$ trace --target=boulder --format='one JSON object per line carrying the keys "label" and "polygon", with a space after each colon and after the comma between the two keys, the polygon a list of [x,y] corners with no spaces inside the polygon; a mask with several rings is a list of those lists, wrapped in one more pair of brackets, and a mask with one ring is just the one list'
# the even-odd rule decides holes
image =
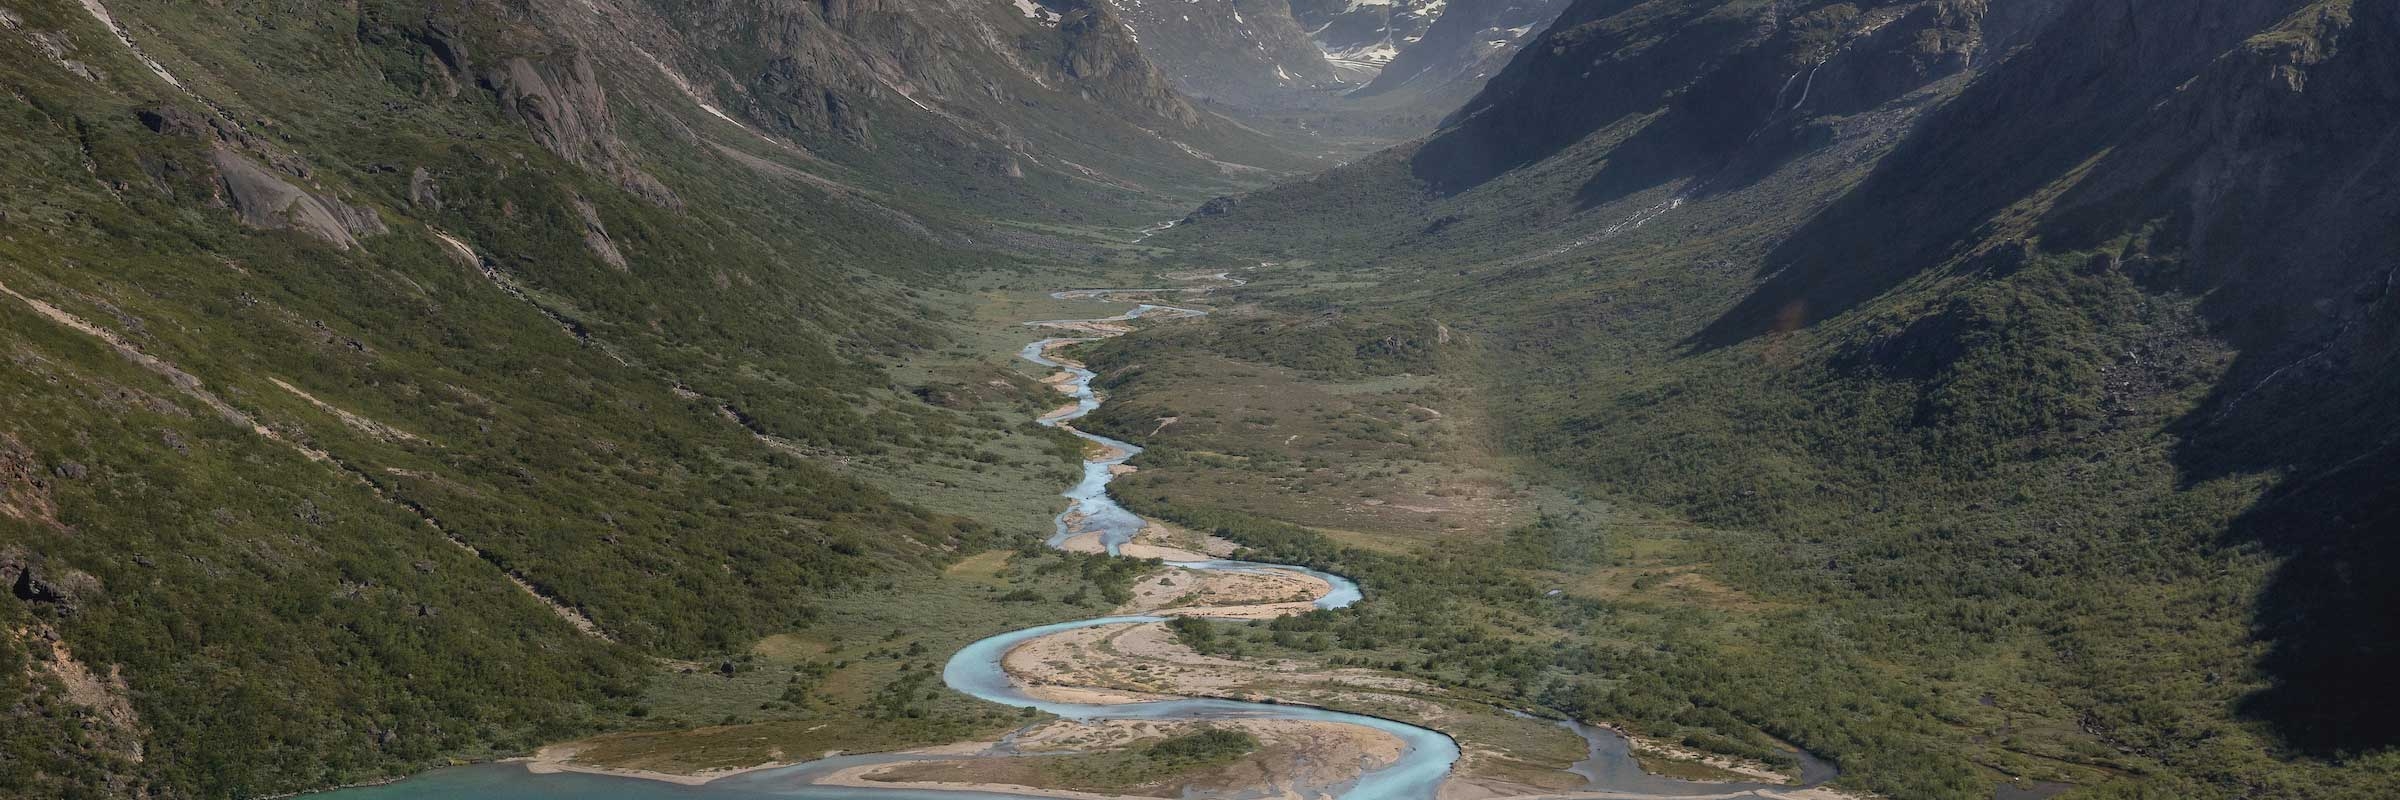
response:
{"label": "boulder", "polygon": [[220,183],[243,224],[256,228],[294,230],[316,237],[344,250],[359,245],[345,216],[356,217],[357,211],[338,212],[325,201],[290,183],[238,153],[219,146],[211,152],[210,159],[217,170]]}
{"label": "boulder", "polygon": [[422,210],[437,212],[442,211],[443,203],[439,193],[439,188],[428,171],[421,166],[414,169],[410,178],[407,198],[411,205]]}
{"label": "boulder", "polygon": [[585,225],[585,241],[590,250],[603,261],[620,270],[626,270],[630,267],[625,257],[609,236],[595,206],[581,197],[576,197],[573,203]]}
{"label": "boulder", "polygon": [[161,135],[200,139],[210,138],[212,129],[206,116],[175,104],[163,104],[137,112],[137,116],[146,128]]}

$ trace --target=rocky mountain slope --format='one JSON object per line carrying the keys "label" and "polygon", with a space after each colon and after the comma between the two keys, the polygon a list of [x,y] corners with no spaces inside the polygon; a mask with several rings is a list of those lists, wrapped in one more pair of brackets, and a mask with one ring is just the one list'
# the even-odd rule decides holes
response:
{"label": "rocky mountain slope", "polygon": [[1298,0],[1292,4],[1296,18],[1341,73],[1366,87],[1361,94],[1373,95],[1438,84],[1445,103],[1453,106],[1480,88],[1483,80],[1498,72],[1515,52],[1568,5],[1561,0],[1386,0],[1378,3],[1353,0]]}
{"label": "rocky mountain slope", "polygon": [[1200,98],[1237,101],[1270,92],[1320,90],[1336,87],[1345,82],[1294,18],[1287,0],[1113,0],[1113,5],[1137,34],[1147,55],[1167,68],[1178,86]]}
{"label": "rocky mountain slope", "polygon": [[1566,5],[1558,0],[1463,0],[1451,3],[1385,4],[1331,4],[1277,0],[1113,0],[1113,5],[1136,32],[1143,51],[1167,70],[1177,85],[1207,106],[1298,143],[1297,149],[1326,148],[1347,154],[1361,152],[1419,134],[1470,97]]}
{"label": "rocky mountain slope", "polygon": [[[911,367],[958,344],[943,302],[989,270],[1114,257],[1134,228],[1199,204],[1163,241],[1224,264],[1269,262],[1259,314],[1188,339],[1301,366],[1370,361],[1480,384],[1509,452],[1538,473],[1710,525],[1692,545],[1731,597],[1739,636],[1607,650],[1668,684],[1636,692],[1602,682],[1524,688],[1582,711],[1737,727],[1801,744],[1888,797],[1981,798],[2016,778],[2068,778],[2096,797],[2392,797],[2400,770],[2395,521],[2394,152],[2400,10],[2353,0],[1579,0],[1570,4],[916,0],[460,0],[431,4],[0,0],[0,533],[0,793],[40,797],[252,796],[334,785],[645,723],[662,669],[679,676],[824,616],[827,601],[1040,533],[992,501],[990,471],[1071,470],[1074,449],[1016,421],[1054,395],[989,364]],[[1401,81],[1340,108],[1280,109],[1290,121],[1393,130],[1525,43],[1435,134],[1329,173],[1242,195],[1321,156],[1176,90],[1210,54],[1174,31],[1243,50],[1240,81],[1310,62],[1298,34]],[[850,725],[897,730],[915,693],[864,693],[901,711]]]}
{"label": "rocky mountain slope", "polygon": [[1039,387],[987,370],[901,378],[884,366],[950,341],[931,293],[968,270],[1018,268],[1030,254],[1081,259],[1180,204],[1306,162],[1183,99],[1106,7],[1082,3],[509,2],[291,4],[5,0],[0,23],[0,346],[0,794],[23,796],[255,796],[345,783],[639,722],[658,660],[722,654],[816,618],[818,598],[862,581],[931,570],[967,551],[1037,533],[953,488],[997,463],[1040,474],[1072,463],[1046,435],[988,423],[979,402],[1016,415],[1040,402]]}
{"label": "rocky mountain slope", "polygon": [[[2389,792],[2396,694],[2373,678],[2394,663],[2393,593],[2367,576],[2392,568],[2393,491],[2364,477],[2399,458],[2388,420],[2392,348],[2391,131],[2400,126],[2388,81],[2400,11],[2342,0],[2175,3],[2111,0],[1742,3],[1580,0],[1430,138],[1308,180],[1205,205],[1171,240],[1308,262],[1342,293],[1286,302],[1355,320],[1433,318],[1491,365],[1517,450],[1562,473],[1753,536],[1728,539],[1726,558],[1755,546],[1740,585],[1827,609],[1819,620],[1942,698],[1924,730],[1843,758],[1881,765],[1893,796],[1971,796],[1973,780],[2094,766],[2113,796],[2370,797]],[[1753,695],[1708,699],[1773,726],[1777,701]],[[1791,732],[1812,748],[1848,734]],[[2044,746],[2005,733],[2045,725]]]}
{"label": "rocky mountain slope", "polygon": [[1419,37],[1401,47],[1356,94],[1366,96],[1415,91],[1442,98],[1450,107],[1462,103],[1480,89],[1486,80],[1502,71],[1518,52],[1554,20],[1568,5],[1560,0],[1459,0],[1442,5],[1441,12]]}
{"label": "rocky mountain slope", "polygon": [[1330,59],[1357,75],[1365,76],[1381,69],[1406,48],[1423,38],[1449,4],[1443,0],[1391,0],[1373,1],[1347,0],[1297,0],[1293,5],[1295,16]]}

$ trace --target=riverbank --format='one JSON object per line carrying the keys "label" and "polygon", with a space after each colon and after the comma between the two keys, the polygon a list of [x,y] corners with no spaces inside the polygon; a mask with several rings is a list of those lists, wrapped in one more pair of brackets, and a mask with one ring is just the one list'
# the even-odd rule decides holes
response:
{"label": "riverbank", "polygon": [[590,746],[586,743],[577,742],[544,746],[531,756],[504,760],[500,763],[522,763],[527,771],[537,775],[569,772],[639,779],[691,786],[703,785],[712,781],[737,775],[790,766],[803,762],[785,761],[770,761],[747,767],[705,770],[691,773],[681,773],[611,767],[575,762],[574,758]]}
{"label": "riverbank", "polygon": [[[1019,349],[1021,358],[1059,370],[1038,382],[1079,400],[1038,418],[1086,441],[1084,481],[1071,490],[1053,542],[1062,551],[1165,558],[1171,563],[1134,581],[1117,614],[1141,616],[1022,626],[963,645],[896,634],[873,644],[844,638],[851,630],[913,630],[892,607],[919,602],[898,586],[859,598],[858,616],[810,634],[771,638],[738,661],[690,665],[668,681],[710,685],[711,703],[738,714],[742,686],[762,709],[812,702],[830,689],[867,703],[948,704],[961,695],[919,692],[932,672],[927,652],[955,652],[939,673],[947,686],[967,697],[1046,711],[1068,719],[1029,727],[972,702],[957,707],[950,727],[914,725],[915,713],[886,709],[839,725],[824,717],[607,736],[548,748],[520,762],[530,774],[581,773],[696,787],[823,758],[839,740],[844,752],[876,751],[899,758],[778,773],[772,779],[792,785],[931,791],[987,791],[1081,800],[1121,797],[1039,769],[1041,732],[1069,725],[1105,730],[1144,726],[1229,725],[1251,730],[1269,747],[1240,774],[1184,775],[1132,795],[1218,793],[1429,800],[1475,786],[1494,796],[1537,796],[1561,780],[1563,763],[1539,725],[1515,723],[1474,702],[1452,702],[1443,688],[1378,668],[1325,666],[1312,659],[1253,660],[1201,654],[1183,643],[1161,617],[1201,616],[1233,625],[1344,606],[1359,598],[1357,587],[1344,579],[1295,567],[1222,561],[1233,544],[1146,520],[1117,505],[1107,485],[1132,471],[1112,468],[1142,448],[1071,426],[1100,406],[1089,370],[1054,355],[1068,343],[1053,336]],[[943,597],[998,611],[1020,597],[1034,602],[1019,619],[1057,612],[1046,593],[1023,586],[1028,577],[1091,575],[1096,561],[1070,559],[1027,571],[1016,556],[966,559],[940,582]],[[1037,327],[1096,336],[1120,335],[1140,320],[1203,316],[1204,310],[1145,305],[1115,317],[1031,323]],[[847,678],[859,664],[881,665],[878,682],[794,689],[831,663],[834,678]],[[1144,738],[1083,737],[1087,755],[1125,751]],[[980,612],[941,622],[990,630],[994,620]],[[1551,776],[1532,784],[1500,780],[1546,769]],[[892,726],[891,737],[859,736],[859,726]],[[1450,733],[1473,732],[1472,756]],[[774,666],[757,670],[750,655]]]}
{"label": "riverbank", "polygon": [[[971,759],[919,759],[846,768],[815,779],[816,784],[866,788],[909,788],[944,791],[985,791],[1084,800],[1124,797],[1181,797],[1193,792],[1208,794],[1257,794],[1270,797],[1327,797],[1362,774],[1396,762],[1407,749],[1399,738],[1375,730],[1338,723],[1298,720],[1225,720],[1173,722],[1138,720],[1057,721],[1041,725],[992,746],[1007,753]],[[1206,730],[1237,730],[1257,741],[1253,752],[1183,768],[1168,763],[1153,774],[1108,769],[1104,766],[1123,759],[1115,754],[1140,752],[1146,747]],[[921,750],[910,755],[933,755]]]}

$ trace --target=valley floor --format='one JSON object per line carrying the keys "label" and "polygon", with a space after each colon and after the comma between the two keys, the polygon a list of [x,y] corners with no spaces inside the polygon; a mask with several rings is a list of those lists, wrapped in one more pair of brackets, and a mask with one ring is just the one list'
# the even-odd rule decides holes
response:
{"label": "valley floor", "polygon": [[[807,699],[821,697],[827,710],[856,706],[866,684],[889,681],[869,705],[914,676],[931,677],[935,660],[977,635],[1060,614],[1038,580],[1070,564],[1131,566],[1091,585],[1116,603],[1111,613],[1206,618],[1193,625],[1146,622],[1082,628],[1033,639],[1008,652],[1001,666],[1031,697],[1057,703],[1115,704],[1179,697],[1215,697],[1311,705],[1395,719],[1448,732],[1464,750],[1441,792],[1443,798],[1707,796],[1707,781],[1728,781],[1725,795],[1812,799],[1844,796],[1830,789],[1762,788],[1797,781],[1788,768],[1626,733],[1643,767],[1675,778],[1672,793],[1592,792],[1576,770],[1602,758],[1594,743],[1494,696],[1362,658],[1328,661],[1320,634],[1299,644],[1250,626],[1307,618],[1333,586],[1301,572],[1192,570],[1174,564],[1227,557],[1243,547],[1219,536],[1153,521],[1110,559],[1093,533],[1066,538],[1062,557],[1021,550],[970,557],[941,577],[863,594],[818,630],[893,629],[883,642],[858,644],[816,632],[775,637],[717,668],[688,664],[652,690],[662,717],[689,720],[725,709],[727,725],[615,735],[547,748],[530,762],[535,771],[571,770],[696,784],[831,753],[904,749],[905,760],[845,767],[808,778],[819,785],[993,791],[1082,799],[1107,796],[1325,796],[1403,756],[1400,741],[1369,729],[1305,720],[1019,720],[936,691],[936,702],[898,716],[941,722],[839,724]],[[1219,495],[1280,519],[1338,523],[1341,540],[1397,551],[1448,538],[1479,537],[1524,520],[1545,498],[1509,482],[1498,462],[1449,454],[1421,459],[1378,459],[1351,501],[1319,505],[1325,488],[1268,472],[1192,469],[1189,461],[1113,471],[1151,491],[1214,485]],[[1356,420],[1395,424],[1453,446],[1472,420],[1435,409],[1453,398],[1432,382],[1413,380],[1326,386],[1277,375],[1275,388],[1243,382],[1268,376],[1218,370],[1183,378],[1201,386],[1167,399],[1190,413],[1149,417],[1149,434],[1204,425],[1238,410],[1216,403],[1292,403],[1256,426],[1285,448],[1302,440],[1348,459],[1360,442],[1345,435]],[[1057,319],[1130,300],[1194,302],[1191,291],[1032,301],[1019,292],[992,292],[974,300],[976,319]],[[1141,756],[1150,749],[1207,731],[1240,730],[1255,744],[1228,757],[1164,764]],[[812,675],[799,703],[788,690],[758,707],[783,720],[746,721],[745,697],[766,697],[776,676]],[[1134,330],[1136,322],[1053,325],[1074,335],[1115,336]],[[1028,329],[1009,324],[979,345],[986,358]],[[1211,288],[1225,273],[1163,276]],[[898,656],[899,671],[861,671],[863,663]],[[908,597],[898,615],[877,597]],[[898,644],[904,629],[933,633]],[[991,615],[1015,602],[1023,613]],[[1085,588],[1067,599],[1088,604]]]}

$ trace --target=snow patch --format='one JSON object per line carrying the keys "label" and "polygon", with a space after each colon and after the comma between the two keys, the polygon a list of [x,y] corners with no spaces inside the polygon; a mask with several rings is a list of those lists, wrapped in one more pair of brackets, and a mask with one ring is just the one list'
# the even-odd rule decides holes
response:
{"label": "snow patch", "polygon": [[1353,62],[1370,65],[1379,68],[1387,64],[1399,54],[1399,46],[1389,39],[1371,44],[1348,49],[1334,48],[1322,48],[1329,60]]}
{"label": "snow patch", "polygon": [[1058,13],[1031,0],[1011,0],[1018,12],[1022,14],[1025,18],[1047,27],[1055,27],[1060,24],[1062,18]]}

